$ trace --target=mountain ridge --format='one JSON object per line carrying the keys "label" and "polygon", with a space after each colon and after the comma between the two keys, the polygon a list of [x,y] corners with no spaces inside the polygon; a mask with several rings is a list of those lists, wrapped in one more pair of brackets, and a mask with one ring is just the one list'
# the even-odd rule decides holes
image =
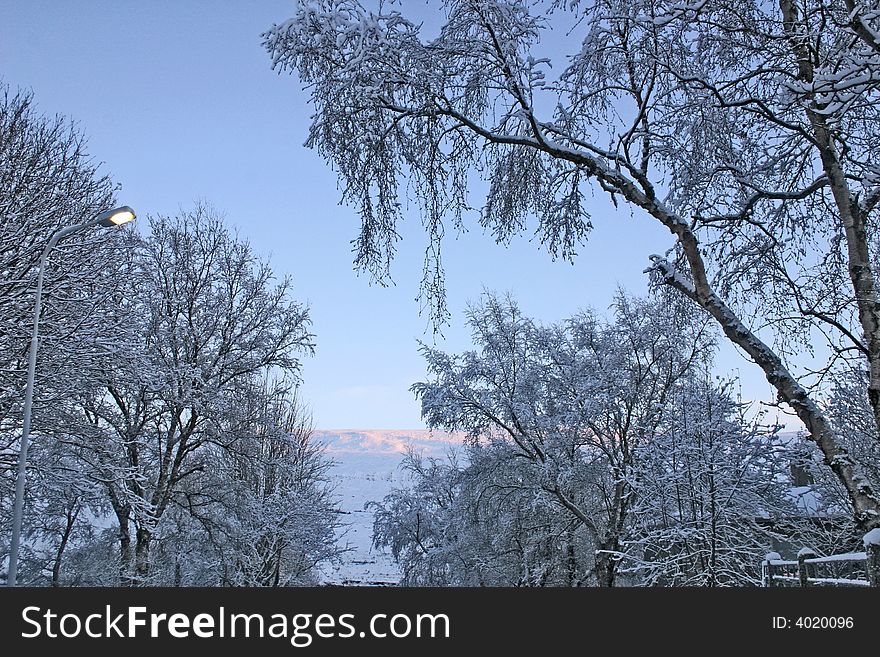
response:
{"label": "mountain ridge", "polygon": [[428,455],[443,455],[452,447],[460,446],[464,440],[464,434],[459,432],[449,432],[438,430],[418,429],[316,429],[312,435],[330,453],[342,453],[402,455],[411,447]]}

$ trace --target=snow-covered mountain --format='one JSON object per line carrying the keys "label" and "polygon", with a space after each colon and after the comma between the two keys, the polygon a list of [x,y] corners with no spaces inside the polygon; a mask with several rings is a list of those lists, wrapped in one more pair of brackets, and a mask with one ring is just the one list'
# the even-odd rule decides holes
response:
{"label": "snow-covered mountain", "polygon": [[315,439],[325,446],[326,453],[336,463],[331,471],[347,527],[339,539],[351,548],[340,565],[324,567],[324,581],[329,584],[368,585],[386,585],[396,583],[400,577],[398,568],[390,556],[373,550],[371,546],[373,513],[364,506],[371,501],[381,501],[392,489],[406,485],[406,476],[399,468],[402,457],[409,446],[427,456],[443,457],[462,445],[462,435],[437,431],[417,430],[315,430]]}
{"label": "snow-covered mountain", "polygon": [[325,445],[329,454],[403,455],[409,445],[429,456],[445,456],[450,446],[462,444],[463,435],[440,431],[418,430],[374,430],[315,430],[315,439]]}

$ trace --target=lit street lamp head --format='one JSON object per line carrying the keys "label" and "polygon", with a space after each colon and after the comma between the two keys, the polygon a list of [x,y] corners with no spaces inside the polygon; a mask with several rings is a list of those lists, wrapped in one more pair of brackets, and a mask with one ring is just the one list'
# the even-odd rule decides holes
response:
{"label": "lit street lamp head", "polygon": [[100,226],[109,227],[121,225],[129,222],[135,219],[136,215],[133,209],[128,206],[122,206],[117,208],[111,209],[101,213],[95,218],[95,222]]}

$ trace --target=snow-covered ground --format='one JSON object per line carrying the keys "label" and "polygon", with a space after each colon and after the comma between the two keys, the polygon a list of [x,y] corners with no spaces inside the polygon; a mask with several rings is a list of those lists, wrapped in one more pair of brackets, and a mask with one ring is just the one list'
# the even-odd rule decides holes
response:
{"label": "snow-covered ground", "polygon": [[332,471],[346,527],[339,540],[350,547],[341,565],[324,567],[324,582],[328,584],[347,585],[393,585],[400,579],[399,571],[391,556],[371,548],[373,512],[364,508],[367,502],[381,501],[392,489],[406,485],[406,476],[399,467],[407,447],[411,446],[427,456],[442,457],[462,442],[460,436],[421,430],[318,430],[315,437],[326,446],[327,454],[337,463]]}

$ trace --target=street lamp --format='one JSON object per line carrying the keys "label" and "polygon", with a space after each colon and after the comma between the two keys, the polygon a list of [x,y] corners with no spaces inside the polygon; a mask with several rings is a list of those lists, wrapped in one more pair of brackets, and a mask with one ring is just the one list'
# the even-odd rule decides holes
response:
{"label": "street lamp", "polygon": [[13,523],[9,559],[7,585],[11,587],[16,585],[26,473],[27,454],[31,420],[31,414],[35,377],[36,356],[38,343],[38,328],[40,315],[42,288],[47,257],[49,253],[60,240],[74,233],[94,226],[111,227],[127,223],[135,219],[135,211],[126,205],[116,208],[100,212],[84,223],[63,228],[52,235],[40,258],[35,297],[35,304],[32,333],[28,357],[28,369],[23,416],[23,432],[21,437],[13,512]]}

